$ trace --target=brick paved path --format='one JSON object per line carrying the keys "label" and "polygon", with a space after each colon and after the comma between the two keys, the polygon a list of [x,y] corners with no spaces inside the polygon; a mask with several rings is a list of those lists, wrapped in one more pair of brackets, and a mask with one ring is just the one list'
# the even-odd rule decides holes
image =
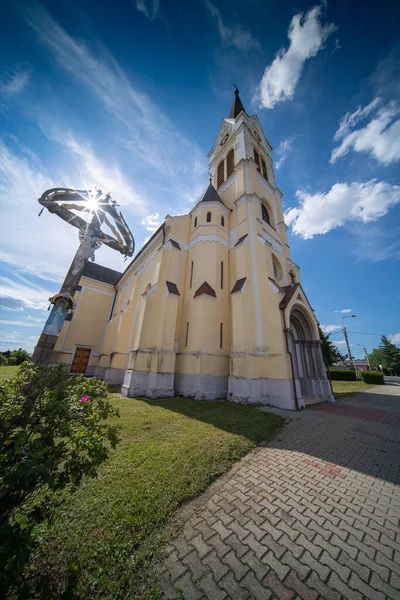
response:
{"label": "brick paved path", "polygon": [[384,386],[333,405],[320,404],[300,413],[281,413],[292,420],[270,445],[256,449],[226,476],[215,483],[196,505],[180,536],[169,546],[167,557],[160,571],[165,598],[205,599],[338,600],[400,600],[400,386]]}

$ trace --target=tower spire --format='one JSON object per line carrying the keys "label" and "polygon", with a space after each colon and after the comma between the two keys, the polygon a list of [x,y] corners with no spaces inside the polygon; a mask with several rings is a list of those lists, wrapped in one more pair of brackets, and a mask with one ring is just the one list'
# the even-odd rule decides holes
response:
{"label": "tower spire", "polygon": [[230,112],[229,117],[230,119],[235,118],[238,116],[241,111],[242,111],[246,112],[239,96],[239,90],[235,84],[234,87],[235,89],[234,94],[234,98]]}

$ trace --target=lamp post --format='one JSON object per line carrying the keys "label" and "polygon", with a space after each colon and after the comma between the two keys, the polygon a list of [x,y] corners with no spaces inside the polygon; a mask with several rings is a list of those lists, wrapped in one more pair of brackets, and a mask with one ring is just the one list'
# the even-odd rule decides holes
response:
{"label": "lamp post", "polygon": [[351,353],[348,337],[347,332],[347,328],[346,328],[344,323],[344,319],[349,318],[356,318],[356,315],[350,315],[348,316],[342,316],[343,334],[344,334],[347,347],[349,356],[351,362],[356,375],[356,378],[358,378],[358,373],[354,360],[354,358]]}

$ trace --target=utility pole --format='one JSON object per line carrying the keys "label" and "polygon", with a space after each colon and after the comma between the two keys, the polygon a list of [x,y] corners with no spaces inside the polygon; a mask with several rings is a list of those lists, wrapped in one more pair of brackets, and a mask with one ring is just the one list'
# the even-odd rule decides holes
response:
{"label": "utility pole", "polygon": [[355,318],[356,316],[357,315],[352,315],[346,317],[342,316],[343,332],[345,339],[348,352],[350,361],[352,365],[356,375],[356,378],[360,377],[359,376],[354,360],[354,358],[351,353],[350,346],[347,333],[347,329],[344,324],[344,319],[347,318]]}
{"label": "utility pole", "polygon": [[369,356],[366,348],[364,346],[364,350],[365,354],[368,367],[369,370],[371,370],[369,358]]}

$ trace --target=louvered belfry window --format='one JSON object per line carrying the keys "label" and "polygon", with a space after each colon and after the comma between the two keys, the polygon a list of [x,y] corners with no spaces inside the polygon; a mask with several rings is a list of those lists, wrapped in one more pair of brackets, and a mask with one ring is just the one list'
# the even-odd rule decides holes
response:
{"label": "louvered belfry window", "polygon": [[261,204],[262,214],[262,216],[263,220],[269,224],[270,224],[270,220],[268,211],[264,204]]}
{"label": "louvered belfry window", "polygon": [[254,149],[254,159],[259,169],[260,169],[260,157],[258,152]]}
{"label": "louvered belfry window", "polygon": [[235,166],[234,149],[232,148],[228,153],[226,161],[227,161],[227,178],[231,177],[230,176],[234,171]]}
{"label": "louvered belfry window", "polygon": [[218,166],[217,173],[217,187],[219,187],[224,181],[224,170],[225,172],[224,165],[225,167],[224,162],[223,160]]}
{"label": "louvered belfry window", "polygon": [[264,178],[268,181],[267,169],[266,164],[263,158],[261,158],[262,171],[261,171]]}

